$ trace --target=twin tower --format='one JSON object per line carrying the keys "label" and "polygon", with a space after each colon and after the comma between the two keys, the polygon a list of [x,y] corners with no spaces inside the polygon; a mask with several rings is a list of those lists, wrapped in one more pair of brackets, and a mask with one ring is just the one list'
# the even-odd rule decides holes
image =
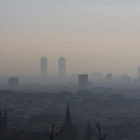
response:
{"label": "twin tower", "polygon": [[[61,79],[62,78],[66,76],[66,62],[65,58],[61,57],[60,59],[59,57],[58,64],[58,75]],[[41,60],[41,78],[46,78],[48,75],[48,65],[47,58],[46,57],[42,57]]]}

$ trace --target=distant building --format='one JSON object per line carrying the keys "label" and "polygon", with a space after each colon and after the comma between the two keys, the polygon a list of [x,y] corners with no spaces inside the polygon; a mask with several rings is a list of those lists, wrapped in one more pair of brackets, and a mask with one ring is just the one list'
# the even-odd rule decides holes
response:
{"label": "distant building", "polygon": [[93,81],[97,81],[102,80],[103,76],[102,73],[98,72],[94,72],[93,71],[92,76]]}
{"label": "distant building", "polygon": [[76,136],[76,128],[72,123],[70,112],[69,107],[68,105],[67,107],[65,119],[65,123],[64,126],[60,129],[63,131],[62,134],[62,138],[65,140],[76,140],[77,139]]}
{"label": "distant building", "polygon": [[127,75],[122,75],[121,78],[121,83],[123,84],[127,84],[131,83],[131,77]]}
{"label": "distant building", "polygon": [[111,82],[112,80],[112,73],[108,73],[106,76],[106,80],[107,82]]}
{"label": "distant building", "polygon": [[140,85],[140,77],[139,77],[135,79],[134,82],[136,84]]}
{"label": "distant building", "polygon": [[90,124],[88,123],[85,135],[84,136],[84,140],[92,140],[92,136],[93,134]]}
{"label": "distant building", "polygon": [[7,114],[5,110],[4,116],[0,110],[0,135],[3,135],[7,133]]}
{"label": "distant building", "polygon": [[42,57],[41,60],[41,78],[46,78],[47,76],[48,70],[47,65],[47,61],[46,57]]}
{"label": "distant building", "polygon": [[66,62],[65,58],[61,57],[60,59],[59,57],[58,66],[58,74],[60,78],[64,78],[66,75]]}
{"label": "distant building", "polygon": [[19,88],[18,87],[19,82],[18,84],[18,78],[14,77],[10,78],[9,79],[9,84],[10,88],[15,89]]}
{"label": "distant building", "polygon": [[137,76],[140,77],[140,66],[138,66],[137,69]]}
{"label": "distant building", "polygon": [[79,76],[79,86],[81,90],[87,90],[88,88],[88,74],[82,74],[80,75]]}
{"label": "distant building", "polygon": [[93,93],[96,94],[110,94],[112,92],[111,88],[103,87],[94,87],[93,89]]}
{"label": "distant building", "polygon": [[92,94],[89,90],[78,90],[76,93],[77,96],[80,96],[86,98],[90,98]]}

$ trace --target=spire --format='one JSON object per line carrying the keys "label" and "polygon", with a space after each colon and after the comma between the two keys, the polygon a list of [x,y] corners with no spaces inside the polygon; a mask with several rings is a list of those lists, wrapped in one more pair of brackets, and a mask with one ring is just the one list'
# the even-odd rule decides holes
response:
{"label": "spire", "polygon": [[88,123],[86,131],[84,138],[84,140],[92,140],[92,130],[90,124]]}
{"label": "spire", "polygon": [[65,119],[65,126],[71,126],[72,124],[71,117],[69,109],[69,108],[68,104],[67,107]]}
{"label": "spire", "polygon": [[92,135],[92,130],[90,124],[88,122],[86,133],[86,135]]}

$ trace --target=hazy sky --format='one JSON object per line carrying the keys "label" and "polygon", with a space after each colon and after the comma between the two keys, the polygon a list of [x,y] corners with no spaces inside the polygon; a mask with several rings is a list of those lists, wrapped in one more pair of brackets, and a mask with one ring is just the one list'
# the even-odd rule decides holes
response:
{"label": "hazy sky", "polygon": [[48,60],[49,74],[57,74],[58,64],[58,58],[62,56],[66,58],[67,64],[67,74],[78,73],[90,73],[98,71],[104,74],[111,72],[115,75],[125,74],[132,75],[136,75],[136,68],[140,63],[140,0],[39,0],[0,0],[0,75],[11,74],[11,75],[16,74],[26,75],[31,74],[40,74],[40,59],[42,56],[46,56]]}

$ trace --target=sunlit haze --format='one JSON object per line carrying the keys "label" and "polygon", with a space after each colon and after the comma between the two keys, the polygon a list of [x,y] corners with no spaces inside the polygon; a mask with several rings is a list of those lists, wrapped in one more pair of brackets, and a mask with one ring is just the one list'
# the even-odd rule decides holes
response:
{"label": "sunlit haze", "polygon": [[0,0],[0,69],[0,75],[40,75],[40,61],[41,57],[46,57],[48,61],[48,75],[58,75],[58,59],[63,56],[66,60],[67,74],[80,73],[85,73],[90,74],[93,72],[102,72],[104,75],[111,72],[115,75],[127,74],[131,76],[137,76],[137,68],[140,64],[140,4],[139,0],[86,0],[68,0],[70,1],[62,0],[21,0],[23,1],[15,0]]}

